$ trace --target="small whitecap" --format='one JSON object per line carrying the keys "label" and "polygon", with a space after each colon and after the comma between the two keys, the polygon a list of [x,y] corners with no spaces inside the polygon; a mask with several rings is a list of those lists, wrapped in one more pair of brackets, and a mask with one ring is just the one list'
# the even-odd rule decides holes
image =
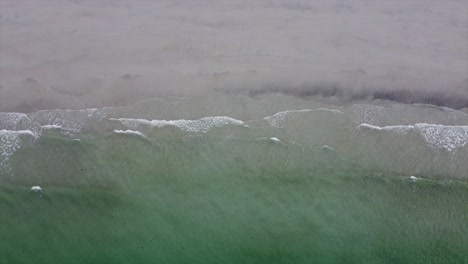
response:
{"label": "small whitecap", "polygon": [[37,192],[41,192],[42,190],[43,189],[39,186],[32,186],[31,189],[31,191]]}
{"label": "small whitecap", "polygon": [[326,151],[335,152],[335,149],[334,148],[327,145],[323,145],[320,149]]}
{"label": "small whitecap", "polygon": [[114,133],[119,134],[131,135],[141,137],[146,139],[147,137],[142,133],[138,131],[130,130],[114,130]]}

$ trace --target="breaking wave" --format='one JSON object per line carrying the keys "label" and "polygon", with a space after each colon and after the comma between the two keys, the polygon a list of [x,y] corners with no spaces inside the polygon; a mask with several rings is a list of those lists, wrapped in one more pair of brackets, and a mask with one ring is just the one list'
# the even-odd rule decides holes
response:
{"label": "breaking wave", "polygon": [[156,127],[160,128],[170,126],[176,127],[184,131],[191,132],[206,132],[215,127],[220,127],[228,125],[242,125],[247,126],[244,122],[236,119],[225,116],[215,116],[211,117],[206,117],[196,120],[156,120],[134,119],[124,118],[110,119],[120,121],[124,125],[129,128],[133,129],[137,129],[143,126]]}
{"label": "breaking wave", "polygon": [[22,138],[26,136],[27,137],[31,137],[35,139],[39,136],[30,130],[20,130],[16,131],[8,130],[2,129],[4,130],[0,130],[0,172],[12,174],[10,164],[10,160],[13,155],[21,146]]}
{"label": "breaking wave", "polygon": [[413,125],[406,125],[384,126],[383,127],[371,125],[364,123],[358,126],[358,129],[364,129],[380,131],[387,131],[394,132],[400,134],[405,134],[411,131],[418,132],[430,146],[447,150],[448,151],[453,151],[458,148],[463,147],[468,143],[468,126],[449,126],[434,124],[430,124],[420,123]]}
{"label": "breaking wave", "polygon": [[[93,141],[110,134],[118,134],[141,138],[160,143],[181,138],[188,141],[202,138],[207,142],[220,138],[227,142],[233,140],[243,140],[255,142],[266,141],[277,143],[272,145],[286,147],[309,149],[322,149],[362,163],[374,163],[392,170],[414,174],[435,171],[440,175],[445,174],[457,177],[468,177],[465,162],[468,151],[468,115],[455,110],[427,106],[375,105],[358,104],[347,106],[334,106],[326,107],[322,104],[316,104],[312,107],[286,111],[280,102],[277,106],[263,106],[259,108],[256,104],[263,103],[250,100],[244,101],[240,112],[234,109],[231,115],[216,115],[230,112],[223,108],[226,104],[231,111],[233,106],[226,103],[234,99],[229,98],[211,112],[215,115],[192,119],[166,119],[157,117],[176,116],[178,110],[188,104],[187,99],[171,98],[169,107],[164,100],[148,100],[141,104],[129,107],[74,110],[45,110],[29,114],[15,113],[0,113],[0,173],[13,175],[11,160],[26,142],[32,142],[28,148],[43,144],[41,139],[56,140],[61,136],[68,141]],[[417,171],[413,170],[410,164],[404,165],[401,159],[410,160],[418,159],[420,166]],[[170,130],[156,130],[156,128],[178,128],[188,134],[176,134]],[[279,101],[286,100],[285,105],[295,105],[286,98],[272,98]],[[181,111],[182,115],[189,115],[188,111]],[[208,112],[204,107],[200,113]],[[117,139],[125,142],[126,137]],[[194,110],[193,116],[200,115]]]}

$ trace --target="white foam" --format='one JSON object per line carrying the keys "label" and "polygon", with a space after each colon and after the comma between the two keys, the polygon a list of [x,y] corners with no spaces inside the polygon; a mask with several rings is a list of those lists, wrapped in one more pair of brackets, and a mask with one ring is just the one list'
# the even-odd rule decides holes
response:
{"label": "white foam", "polygon": [[59,125],[44,125],[42,126],[41,127],[41,128],[46,129],[63,129],[63,127]]}
{"label": "white foam", "polygon": [[418,178],[414,176],[410,176],[410,180],[414,181],[418,180]]}
{"label": "white foam", "polygon": [[365,123],[363,123],[357,126],[359,127],[356,128],[360,129],[362,128],[366,129],[375,130],[379,130],[377,131],[383,130],[383,127],[376,126]]}
{"label": "white foam", "polygon": [[351,113],[355,122],[360,123],[369,123],[373,124],[378,122],[385,114],[385,108],[381,106],[366,104],[355,104],[351,106]]}
{"label": "white foam", "polygon": [[383,126],[383,127],[371,125],[366,123],[363,123],[358,126],[359,129],[366,129],[382,131],[390,131],[395,132],[401,134],[405,134],[409,131],[415,128],[414,127],[413,125],[401,125],[387,126]]}
{"label": "white foam", "polygon": [[335,109],[323,108],[316,108],[318,109],[314,109],[310,111],[325,111],[337,114],[344,114],[343,112]]}
{"label": "white foam", "polygon": [[36,123],[41,125],[41,129],[60,129],[61,133],[65,135],[73,135],[80,132],[83,127],[91,120],[99,121],[107,117],[110,113],[110,108],[89,108],[91,109],[73,110],[43,110],[30,114],[29,117]]}
{"label": "white foam", "polygon": [[381,127],[367,124],[363,123],[358,126],[358,129],[366,129],[380,131],[388,131],[395,132],[401,134],[405,134],[410,131],[414,131],[418,132],[429,145],[435,148],[444,149],[448,151],[452,151],[458,148],[463,147],[468,144],[468,126],[449,126],[434,124],[418,123],[414,125],[405,125],[387,126]]}
{"label": "white foam", "polygon": [[26,114],[20,113],[11,112],[7,113],[0,113],[0,129],[17,130],[20,126],[24,126],[25,124],[23,123],[26,123],[26,125],[31,122],[31,121]]}
{"label": "white foam", "polygon": [[38,137],[37,136],[33,131],[29,130],[10,130],[2,129],[4,130],[0,130],[0,135],[4,134],[8,134],[23,135],[29,135],[34,137]]}
{"label": "white foam", "polygon": [[63,125],[51,124],[47,124],[49,125],[43,125],[42,124],[41,129],[50,130],[59,130],[62,135],[68,136],[72,136],[77,133],[80,132],[81,128],[77,128],[75,127],[74,129],[66,127],[61,126]]}
{"label": "white foam", "polygon": [[270,137],[269,139],[272,141],[277,142],[282,142],[276,137]]}
{"label": "white foam", "polygon": [[30,130],[22,130],[16,131],[8,130],[2,129],[4,130],[0,130],[0,171],[3,171],[8,174],[11,174],[11,169],[10,160],[13,155],[21,146],[21,136],[32,136],[35,140],[38,136]]}
{"label": "white foam", "polygon": [[235,119],[225,116],[214,116],[212,117],[206,117],[196,120],[187,120],[183,119],[177,120],[158,120],[134,119],[126,118],[110,119],[113,120],[117,120],[127,127],[131,129],[138,129],[142,125],[161,128],[168,126],[172,126],[177,127],[184,131],[193,132],[206,132],[215,127],[220,127],[228,125],[240,125],[247,126],[243,121]]}
{"label": "white foam", "polygon": [[37,192],[41,192],[42,190],[43,189],[39,186],[32,186],[31,189],[31,191]]}
{"label": "white foam", "polygon": [[277,128],[282,128],[285,126],[285,122],[287,115],[294,113],[301,113],[319,111],[325,111],[330,112],[336,114],[344,114],[344,113],[340,111],[335,109],[322,108],[319,108],[315,109],[310,109],[292,110],[282,111],[274,114],[274,115],[263,118],[270,124],[270,126]]}
{"label": "white foam", "polygon": [[140,137],[145,138],[147,138],[144,134],[138,131],[130,130],[114,130],[114,133],[120,134],[131,135]]}
{"label": "white foam", "polygon": [[438,148],[442,148],[447,150],[452,151],[460,147],[463,147],[468,144],[468,126],[449,126],[430,124],[426,124],[420,123],[415,125],[415,128],[431,146]]}

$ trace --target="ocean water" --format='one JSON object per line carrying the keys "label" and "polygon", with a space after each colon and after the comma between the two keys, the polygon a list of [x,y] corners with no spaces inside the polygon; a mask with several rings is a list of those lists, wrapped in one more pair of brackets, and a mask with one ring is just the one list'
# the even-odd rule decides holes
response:
{"label": "ocean water", "polygon": [[[129,106],[79,110],[44,110],[28,114],[0,113],[0,263],[468,263],[468,114],[459,111],[427,105],[406,105],[380,101],[368,104],[333,105],[278,95],[266,95],[258,98],[225,95],[209,98],[170,97],[149,99]],[[34,186],[41,186],[41,191],[30,190]]]}

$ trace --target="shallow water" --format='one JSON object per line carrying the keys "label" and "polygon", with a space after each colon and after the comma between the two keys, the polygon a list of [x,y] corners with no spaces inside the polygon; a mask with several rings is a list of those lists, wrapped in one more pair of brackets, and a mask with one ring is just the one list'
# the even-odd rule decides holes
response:
{"label": "shallow water", "polygon": [[[79,111],[48,110],[26,115],[0,113],[0,166],[0,263],[333,263],[468,263],[468,234],[467,131],[468,119],[466,114],[448,109],[394,104],[336,106],[279,96],[266,98],[220,97],[207,108],[204,100],[188,98],[151,99],[129,107],[94,109]],[[31,192],[31,186],[42,186],[43,192]]]}

